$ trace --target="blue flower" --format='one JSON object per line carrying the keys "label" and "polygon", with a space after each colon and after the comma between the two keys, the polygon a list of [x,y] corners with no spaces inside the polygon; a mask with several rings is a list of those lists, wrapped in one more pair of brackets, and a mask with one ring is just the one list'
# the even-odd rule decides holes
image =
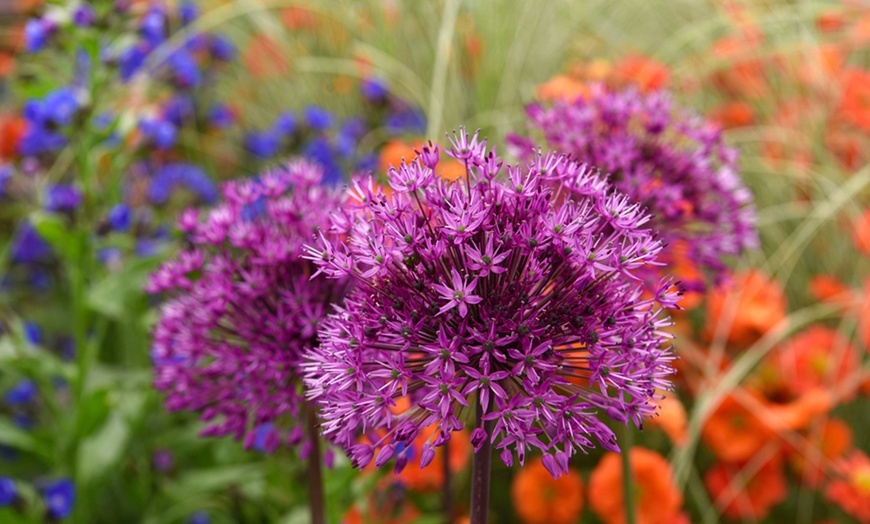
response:
{"label": "blue flower", "polygon": [[8,182],[12,177],[14,173],[13,166],[10,164],[5,164],[0,167],[0,198],[6,195],[6,189]]}
{"label": "blue flower", "polygon": [[17,233],[11,247],[11,258],[13,262],[27,264],[46,261],[52,254],[50,247],[37,232],[29,222],[24,222],[19,225]]}
{"label": "blue flower", "polygon": [[30,125],[26,130],[19,143],[19,153],[23,156],[33,156],[48,152],[57,151],[63,148],[67,143],[67,138],[57,132],[47,130],[37,125]]}
{"label": "blue flower", "polygon": [[419,110],[408,107],[401,107],[388,115],[384,123],[384,125],[389,133],[393,135],[401,134],[406,132],[421,133],[425,131],[426,125],[425,115]]}
{"label": "blue flower", "polygon": [[118,59],[118,65],[122,80],[126,82],[131,79],[136,72],[142,67],[151,50],[151,46],[144,42],[131,47],[122,52]]}
{"label": "blue flower", "polygon": [[212,203],[216,201],[218,196],[218,190],[215,184],[200,167],[191,164],[179,163],[165,165],[155,174],[151,181],[148,192],[149,199],[156,204],[163,204],[167,202],[176,186],[180,185],[184,186],[206,203]]}
{"label": "blue flower", "polygon": [[73,117],[80,107],[77,99],[71,88],[63,87],[50,93],[45,97],[43,107],[44,111],[43,116],[59,126],[65,126],[71,123]]}
{"label": "blue flower", "polygon": [[364,99],[373,102],[381,101],[385,99],[388,94],[388,91],[384,83],[378,79],[365,79],[360,84],[360,91]]}
{"label": "blue flower", "polygon": [[25,50],[30,53],[37,52],[44,48],[55,28],[54,23],[48,20],[37,18],[29,20],[26,24],[24,32],[25,40]]}
{"label": "blue flower", "polygon": [[37,389],[36,385],[33,380],[25,378],[20,380],[11,388],[5,393],[4,397],[7,404],[11,406],[14,406],[26,404],[30,402],[36,397]]}
{"label": "blue flower", "polygon": [[17,498],[17,490],[15,482],[10,477],[0,476],[0,507],[10,506]]}
{"label": "blue flower", "polygon": [[211,520],[208,514],[204,511],[201,510],[196,512],[187,519],[186,524],[210,524]]}
{"label": "blue flower", "polygon": [[215,104],[210,108],[209,115],[209,121],[214,128],[223,129],[230,127],[234,123],[235,119],[233,114],[229,107],[225,104]]}
{"label": "blue flower", "polygon": [[95,20],[95,12],[92,6],[87,3],[82,3],[77,6],[73,14],[73,22],[80,27],[87,27],[92,25]]}
{"label": "blue flower", "polygon": [[331,126],[333,117],[331,112],[322,107],[315,105],[308,105],[304,111],[304,118],[307,126],[315,130],[326,130]]}
{"label": "blue flower", "polygon": [[190,120],[193,116],[195,112],[195,107],[194,102],[189,96],[181,95],[170,97],[163,108],[163,117],[168,120],[178,127],[182,126],[184,122]]}
{"label": "blue flower", "polygon": [[139,29],[148,42],[155,46],[160,45],[165,38],[166,22],[167,22],[165,14],[158,6],[153,6],[143,18]]}
{"label": "blue flower", "polygon": [[74,506],[76,493],[74,484],[70,479],[65,478],[44,486],[41,490],[44,499],[50,516],[56,519],[64,519],[70,515]]}
{"label": "blue flower", "polygon": [[296,116],[291,112],[285,111],[277,117],[273,125],[273,130],[276,132],[286,136],[295,132],[298,126]]}
{"label": "blue flower", "polygon": [[156,147],[161,150],[166,150],[170,149],[176,144],[177,138],[177,129],[169,120],[145,120],[140,123],[140,129],[145,136],[151,139]]}
{"label": "blue flower", "polygon": [[168,64],[174,75],[175,82],[179,87],[186,88],[196,87],[201,83],[202,77],[197,63],[193,56],[185,50],[178,50],[171,54],[168,60]]}
{"label": "blue flower", "polygon": [[49,186],[46,193],[45,202],[45,209],[54,212],[70,212],[75,210],[81,203],[82,199],[82,195],[79,189],[74,186],[65,184],[55,184]]}
{"label": "blue flower", "polygon": [[108,215],[108,221],[113,230],[124,232],[130,228],[131,222],[131,211],[129,206],[124,203],[117,203],[110,211]]}
{"label": "blue flower", "polygon": [[269,442],[275,440],[274,430],[274,423],[267,423],[259,426],[255,431],[255,439],[253,444],[253,448],[260,453],[271,453],[274,449],[274,442]]}
{"label": "blue flower", "polygon": [[199,10],[195,3],[188,1],[184,1],[180,6],[178,10],[182,25],[186,26],[192,23],[199,15]]}
{"label": "blue flower", "polygon": [[23,326],[24,332],[25,340],[32,345],[37,346],[41,344],[42,340],[42,332],[40,327],[35,323],[31,321],[25,321]]}
{"label": "blue flower", "polygon": [[323,184],[336,184],[344,178],[341,169],[336,160],[337,155],[332,146],[324,137],[319,137],[310,141],[304,149],[303,154],[306,157],[315,161],[323,167],[324,171]]}
{"label": "blue flower", "polygon": [[221,35],[212,35],[210,50],[214,59],[221,61],[228,62],[234,58],[236,51],[234,44],[227,38]]}
{"label": "blue flower", "polygon": [[251,132],[246,136],[244,144],[246,149],[255,156],[262,158],[269,158],[274,156],[277,152],[280,145],[280,139],[274,131],[265,131],[263,132]]}

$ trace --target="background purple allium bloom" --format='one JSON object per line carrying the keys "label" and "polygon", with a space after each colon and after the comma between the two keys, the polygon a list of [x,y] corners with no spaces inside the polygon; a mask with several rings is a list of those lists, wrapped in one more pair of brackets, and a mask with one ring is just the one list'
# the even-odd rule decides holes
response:
{"label": "background purple allium bloom", "polygon": [[[535,156],[526,166],[507,166],[477,138],[461,130],[447,153],[466,165],[469,178],[447,183],[437,177],[439,150],[425,146],[414,163],[391,170],[387,177],[396,194],[388,196],[365,181],[355,181],[354,198],[361,203],[356,214],[334,215],[332,240],[308,247],[308,256],[328,278],[353,278],[359,283],[339,312],[328,317],[321,331],[321,348],[312,352],[304,367],[309,397],[319,400],[324,436],[347,448],[354,464],[361,468],[372,460],[380,467],[433,422],[439,426],[422,448],[421,466],[429,464],[437,447],[473,418],[477,403],[494,428],[490,436],[480,427],[470,436],[475,449],[491,437],[508,465],[534,447],[540,449],[553,476],[566,472],[570,456],[599,442],[607,449],[616,449],[614,434],[597,416],[602,411],[613,419],[638,423],[653,412],[654,389],[668,388],[673,356],[660,307],[673,307],[676,296],[663,281],[652,299],[644,298],[634,272],[654,262],[662,246],[644,226],[649,217],[586,168],[559,155]],[[393,412],[400,397],[409,397],[411,408],[397,416]],[[371,443],[357,443],[361,432]]]}
{"label": "background purple allium bloom", "polygon": [[229,182],[222,187],[224,202],[199,216],[192,210],[181,215],[180,228],[188,234],[192,246],[152,275],[147,290],[153,293],[167,292],[169,299],[162,305],[160,319],[154,330],[153,358],[156,388],[167,393],[167,409],[197,411],[209,424],[201,434],[209,436],[231,435],[236,439],[244,438],[246,448],[254,445],[258,436],[257,428],[275,421],[275,438],[289,443],[294,419],[302,418],[303,398],[297,375],[303,352],[317,342],[317,326],[333,304],[344,296],[347,280],[309,280],[317,268],[302,257],[303,247],[322,228],[328,226],[328,213],[340,203],[339,192],[321,184],[323,172],[319,166],[299,159],[258,178]]}
{"label": "background purple allium bloom", "polygon": [[[668,244],[677,244],[698,268],[717,279],[726,268],[723,259],[758,245],[752,196],[738,176],[737,151],[725,144],[720,128],[696,115],[675,110],[669,95],[663,91],[643,94],[633,88],[615,92],[599,85],[592,88],[588,99],[580,98],[573,102],[558,101],[548,106],[533,103],[527,109],[530,126],[540,131],[549,146],[580,161],[597,167],[609,174],[617,189],[646,206],[652,216],[651,224]],[[530,154],[532,142],[514,137],[512,142],[520,148],[520,156]],[[683,283],[703,288],[703,282]],[[662,258],[671,256],[667,249]]]}

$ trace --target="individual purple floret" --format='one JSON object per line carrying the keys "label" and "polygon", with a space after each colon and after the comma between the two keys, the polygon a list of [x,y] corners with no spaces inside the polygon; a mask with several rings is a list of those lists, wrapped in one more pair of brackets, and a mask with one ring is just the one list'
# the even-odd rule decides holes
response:
{"label": "individual purple floret", "polygon": [[[641,93],[633,88],[614,92],[601,85],[594,85],[588,98],[579,98],[574,102],[556,101],[552,105],[532,104],[526,108],[530,126],[540,132],[549,146],[577,160],[594,166],[609,174],[617,189],[648,208],[651,218],[651,227],[660,233],[664,241],[676,249],[667,249],[660,258],[670,263],[677,263],[676,257],[684,256],[699,269],[717,279],[726,268],[724,258],[758,246],[752,195],[738,176],[737,151],[725,144],[720,128],[698,116],[675,108],[667,92]],[[531,155],[534,145],[531,140],[511,137],[520,156]],[[704,282],[685,283],[703,289]]]}
{"label": "individual purple floret", "polygon": [[190,210],[181,215],[178,227],[188,235],[189,247],[151,276],[147,291],[170,296],[160,309],[160,319],[155,328],[152,354],[157,389],[167,392],[166,406],[170,411],[183,410],[199,412],[207,423],[202,436],[232,436],[249,448],[255,444],[260,426],[275,422],[275,438],[292,445],[302,427],[294,426],[296,420],[304,420],[305,411],[298,371],[303,352],[317,343],[317,330],[322,319],[345,294],[348,280],[310,280],[317,267],[301,257],[304,244],[310,242],[321,229],[329,226],[328,214],[340,204],[340,192],[321,184],[323,173],[321,167],[303,160],[295,160],[258,178],[227,182],[222,187],[224,202],[201,214]]}
{"label": "individual purple floret", "polygon": [[[598,443],[609,450],[618,449],[612,431],[598,418],[602,413],[622,422],[640,422],[654,412],[655,389],[668,387],[674,358],[669,337],[662,330],[671,323],[661,309],[674,307],[678,294],[668,281],[662,281],[652,298],[646,298],[634,272],[655,262],[662,245],[645,226],[648,216],[583,165],[553,154],[533,157],[527,165],[507,166],[477,137],[460,130],[445,153],[465,164],[468,176],[449,183],[437,177],[440,152],[431,145],[422,148],[414,162],[389,170],[388,181],[395,193],[388,196],[367,180],[355,180],[351,197],[360,203],[356,212],[333,216],[332,235],[307,248],[307,256],[328,278],[353,278],[357,284],[342,308],[322,322],[321,347],[311,353],[303,367],[309,398],[319,401],[324,436],[347,449],[354,466],[363,467],[373,459],[378,467],[410,444],[429,425],[438,424],[421,451],[421,467],[431,462],[435,449],[477,416],[471,442],[477,451],[487,439],[496,443],[505,464],[512,465],[514,451],[521,464],[531,448],[541,449],[554,476],[567,472],[569,457]],[[407,397],[411,408],[397,415],[400,397]]]}

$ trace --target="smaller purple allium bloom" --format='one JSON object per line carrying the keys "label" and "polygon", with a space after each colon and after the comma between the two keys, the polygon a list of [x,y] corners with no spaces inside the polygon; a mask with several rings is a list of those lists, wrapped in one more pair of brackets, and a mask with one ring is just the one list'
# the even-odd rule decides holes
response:
{"label": "smaller purple allium bloom", "polygon": [[[533,448],[553,457],[560,473],[566,473],[569,457],[597,445],[616,451],[615,435],[600,417],[638,425],[656,411],[656,390],[669,389],[674,355],[666,327],[672,324],[663,310],[675,308],[680,293],[664,278],[648,297],[637,273],[657,262],[663,244],[644,226],[650,221],[646,213],[585,166],[559,154],[536,155],[523,165],[506,165],[482,140],[461,130],[450,139],[451,148],[441,152],[465,164],[468,177],[449,182],[438,178],[440,153],[431,143],[421,148],[415,161],[391,169],[386,176],[395,193],[388,196],[369,178],[356,178],[350,191],[355,212],[333,215],[331,234],[306,247],[308,257],[327,278],[353,278],[357,284],[344,303],[322,323],[319,347],[310,352],[303,367],[308,398],[319,404],[323,436],[346,449],[355,467],[381,466],[397,456],[396,471],[407,462],[402,453],[428,426],[435,425],[422,449],[421,467],[431,462],[434,447],[445,445],[453,433],[478,418],[470,443],[478,450],[487,439],[495,444],[507,466],[517,457],[520,464]],[[411,407],[400,414],[393,411],[404,396]]]}
{"label": "smaller purple allium bloom", "polygon": [[[617,189],[645,206],[651,214],[651,225],[670,247],[686,251],[686,256],[667,248],[662,256],[663,261],[672,262],[672,256],[684,256],[718,282],[726,268],[725,259],[758,246],[752,195],[739,178],[736,150],[725,143],[720,127],[698,116],[675,107],[669,93],[662,91],[645,94],[634,88],[614,92],[601,85],[594,85],[588,98],[579,98],[574,102],[557,101],[550,104],[530,104],[526,110],[531,128],[541,133],[550,147],[608,173]],[[534,154],[533,140],[513,136],[509,140],[520,157]],[[687,286],[703,289],[705,282],[683,282]]]}
{"label": "smaller purple allium bloom", "polygon": [[29,403],[36,398],[37,392],[37,388],[35,383],[33,380],[24,378],[20,380],[4,394],[4,400],[8,405],[13,406],[21,405]]}
{"label": "smaller purple allium bloom", "polygon": [[80,190],[74,186],[65,184],[56,184],[48,187],[45,198],[45,209],[54,212],[71,212],[78,208],[82,200],[82,194]]}
{"label": "smaller purple allium bloom", "polygon": [[74,24],[80,27],[88,27],[94,24],[96,16],[94,9],[89,3],[80,3],[75,9],[73,13],[73,20]]}
{"label": "smaller purple allium bloom", "polygon": [[15,482],[10,477],[0,476],[0,508],[13,504],[17,498],[18,494],[17,488]]}
{"label": "smaller purple allium bloom", "polygon": [[71,479],[65,478],[52,483],[48,484],[41,488],[41,492],[46,505],[50,517],[60,520],[66,518],[72,514],[76,496],[75,486]]}
{"label": "smaller purple allium bloom", "polygon": [[292,421],[304,421],[307,411],[300,385],[302,354],[318,343],[318,328],[324,316],[344,297],[349,280],[310,279],[318,268],[302,257],[304,244],[329,227],[329,212],[340,209],[340,191],[321,184],[324,174],[322,168],[301,158],[256,178],[227,182],[222,187],[223,201],[210,211],[183,213],[179,225],[191,246],[152,274],[146,291],[167,295],[153,334],[152,356],[156,388],[166,393],[166,407],[171,411],[183,410],[197,412],[206,423],[202,436],[232,436],[249,448],[260,443],[266,452],[282,443],[305,445],[302,429]]}

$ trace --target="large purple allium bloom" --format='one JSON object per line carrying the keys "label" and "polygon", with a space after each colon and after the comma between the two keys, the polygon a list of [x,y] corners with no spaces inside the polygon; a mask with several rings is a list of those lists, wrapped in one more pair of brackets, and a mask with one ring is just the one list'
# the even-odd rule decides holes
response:
{"label": "large purple allium bloom", "polygon": [[[251,447],[259,436],[271,451],[283,441],[294,445],[302,439],[303,427],[293,423],[303,417],[304,406],[298,370],[303,352],[316,343],[318,326],[333,304],[344,296],[348,280],[310,280],[317,268],[302,257],[303,248],[328,221],[329,210],[339,207],[340,192],[321,183],[324,174],[320,167],[302,160],[297,160],[254,179],[227,182],[222,189],[224,202],[201,215],[189,210],[180,218],[180,228],[187,233],[191,246],[152,275],[147,290],[153,293],[168,293],[170,298],[161,307],[159,321],[154,330],[153,357],[156,387],[167,393],[166,408],[199,412],[208,424],[202,433],[205,437],[231,435],[236,439],[245,438],[245,447]],[[272,422],[276,423],[265,437],[258,429]],[[279,434],[278,428],[291,428],[287,433]]]}
{"label": "large purple allium bloom", "polygon": [[[530,126],[540,131],[549,146],[577,160],[594,166],[607,173],[618,190],[646,206],[652,216],[651,225],[674,250],[668,249],[661,257],[676,263],[675,256],[686,256],[698,269],[717,279],[726,268],[723,260],[758,245],[752,194],[738,177],[737,151],[724,143],[720,127],[696,115],[675,109],[668,93],[663,91],[643,94],[633,88],[614,92],[601,85],[594,85],[587,98],[580,98],[573,102],[557,101],[550,105],[532,104],[526,108]],[[532,154],[533,142],[512,136],[513,145],[519,146],[520,156]],[[683,282],[688,285],[702,290],[704,282]]]}
{"label": "large purple allium bloom", "polygon": [[[558,155],[536,156],[525,166],[507,166],[477,138],[460,129],[447,153],[467,166],[467,178],[449,182],[437,178],[439,150],[424,146],[417,159],[387,173],[394,194],[388,196],[365,181],[355,181],[352,198],[360,202],[357,210],[333,216],[332,238],[308,247],[308,256],[328,278],[353,278],[358,284],[343,306],[323,322],[320,348],[313,351],[303,367],[309,397],[319,402],[324,436],[347,449],[355,466],[363,467],[373,459],[378,467],[395,455],[398,470],[408,461],[404,450],[427,426],[438,424],[421,451],[421,467],[433,460],[434,448],[448,441],[453,431],[482,415],[470,439],[476,450],[491,438],[506,464],[512,464],[514,450],[521,464],[531,447],[544,452],[546,466],[555,476],[567,471],[569,457],[598,443],[616,450],[615,435],[598,417],[601,412],[623,423],[653,414],[655,389],[668,387],[674,358],[669,337],[661,330],[670,323],[660,308],[674,306],[677,292],[664,280],[652,298],[645,298],[634,271],[654,262],[662,244],[643,226],[649,217],[582,165]],[[411,408],[398,414],[398,401],[406,396]]]}

